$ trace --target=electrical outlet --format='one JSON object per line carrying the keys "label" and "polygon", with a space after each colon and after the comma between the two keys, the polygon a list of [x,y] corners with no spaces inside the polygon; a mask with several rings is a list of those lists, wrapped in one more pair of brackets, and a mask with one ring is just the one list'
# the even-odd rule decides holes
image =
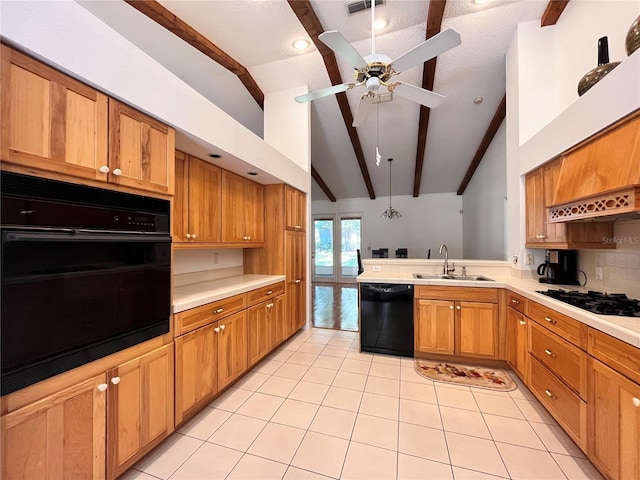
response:
{"label": "electrical outlet", "polygon": [[525,263],[526,265],[530,265],[533,264],[533,255],[529,253],[528,252],[525,256]]}
{"label": "electrical outlet", "polygon": [[375,272],[381,272],[381,267],[382,266],[376,265],[372,267],[372,271]]}
{"label": "electrical outlet", "polygon": [[596,266],[595,271],[596,280],[603,280],[603,271],[602,267],[598,266]]}

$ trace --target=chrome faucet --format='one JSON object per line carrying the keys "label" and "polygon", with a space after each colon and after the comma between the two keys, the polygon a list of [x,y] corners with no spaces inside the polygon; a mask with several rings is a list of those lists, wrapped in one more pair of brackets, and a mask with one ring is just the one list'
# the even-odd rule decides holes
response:
{"label": "chrome faucet", "polygon": [[443,273],[444,275],[448,275],[450,273],[455,271],[455,264],[453,264],[450,268],[448,261],[448,248],[446,244],[442,244],[439,249],[439,253],[441,256],[443,248],[445,251],[445,259],[443,269]]}

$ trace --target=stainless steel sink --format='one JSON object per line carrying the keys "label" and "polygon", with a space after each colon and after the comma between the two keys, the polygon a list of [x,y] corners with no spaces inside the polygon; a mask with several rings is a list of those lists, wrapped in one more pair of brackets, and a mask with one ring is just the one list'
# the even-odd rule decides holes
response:
{"label": "stainless steel sink", "polygon": [[480,275],[464,275],[466,276],[458,275],[430,274],[426,274],[414,273],[413,277],[417,279],[445,280],[450,280],[473,281],[494,281],[493,279]]}

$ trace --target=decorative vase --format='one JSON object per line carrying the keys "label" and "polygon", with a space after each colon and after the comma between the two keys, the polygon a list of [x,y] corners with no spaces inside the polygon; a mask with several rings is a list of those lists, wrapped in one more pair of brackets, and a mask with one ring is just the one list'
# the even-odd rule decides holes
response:
{"label": "decorative vase", "polygon": [[578,95],[581,96],[616,67],[621,63],[619,62],[609,62],[608,39],[606,36],[598,39],[598,67],[591,70],[580,79],[577,89],[578,91]]}
{"label": "decorative vase", "polygon": [[626,50],[627,55],[629,56],[640,47],[640,16],[635,19],[635,20],[631,25],[627,33],[626,38],[625,44]]}

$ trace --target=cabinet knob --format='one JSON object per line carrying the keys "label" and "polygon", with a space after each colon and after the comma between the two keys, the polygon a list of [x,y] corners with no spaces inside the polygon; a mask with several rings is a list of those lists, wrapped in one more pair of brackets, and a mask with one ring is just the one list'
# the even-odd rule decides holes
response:
{"label": "cabinet knob", "polygon": [[247,240],[251,240],[251,236],[247,236]]}
{"label": "cabinet knob", "polygon": [[111,378],[111,383],[115,385],[119,384],[121,380],[122,379],[118,376]]}
{"label": "cabinet knob", "polygon": [[223,324],[224,325],[220,325],[220,330],[224,330],[225,329],[225,325]]}
{"label": "cabinet knob", "polygon": [[196,238],[196,234],[191,234],[191,238],[195,239]]}
{"label": "cabinet knob", "polygon": [[122,170],[118,168],[114,169],[112,173],[116,176],[121,176],[122,174]]}
{"label": "cabinet knob", "polygon": [[110,170],[108,166],[104,165],[100,167],[99,170],[102,173],[109,173]]}
{"label": "cabinet knob", "polygon": [[545,317],[544,320],[553,325],[554,325],[558,322],[556,320],[552,319],[549,317]]}
{"label": "cabinet knob", "polygon": [[108,386],[106,383],[102,383],[97,386],[97,389],[101,392],[103,392],[107,390]]}
{"label": "cabinet knob", "polygon": [[551,351],[552,350],[546,349],[543,351],[549,356],[553,358],[557,357],[556,356],[556,354]]}
{"label": "cabinet knob", "polygon": [[523,326],[526,325],[526,321],[522,320],[521,321],[520,319],[519,324]]}
{"label": "cabinet knob", "polygon": [[220,332],[220,328],[219,327],[215,327],[214,330],[217,334],[218,333]]}
{"label": "cabinet knob", "polygon": [[267,295],[270,295],[274,292],[271,290],[266,292]]}
{"label": "cabinet knob", "polygon": [[458,310],[462,309],[461,308],[461,306],[457,305],[456,308]]}
{"label": "cabinet knob", "polygon": [[640,399],[636,397],[633,397],[632,402],[635,407],[639,407],[640,409]]}
{"label": "cabinet knob", "polygon": [[224,310],[223,308],[219,308],[213,311],[214,314],[222,313]]}
{"label": "cabinet knob", "polygon": [[191,234],[187,233],[186,236],[187,239],[191,238]]}
{"label": "cabinet knob", "polygon": [[271,308],[275,305],[272,303],[270,303],[265,306],[270,309]]}
{"label": "cabinet knob", "polygon": [[297,284],[298,284],[302,281],[300,279],[296,279],[295,282]]}
{"label": "cabinet knob", "polygon": [[452,309],[453,311],[454,307],[453,304],[452,306],[451,304],[450,309]]}
{"label": "cabinet knob", "polygon": [[555,396],[550,390],[546,389],[545,388],[545,393],[548,397],[553,398],[555,399],[556,397]]}

